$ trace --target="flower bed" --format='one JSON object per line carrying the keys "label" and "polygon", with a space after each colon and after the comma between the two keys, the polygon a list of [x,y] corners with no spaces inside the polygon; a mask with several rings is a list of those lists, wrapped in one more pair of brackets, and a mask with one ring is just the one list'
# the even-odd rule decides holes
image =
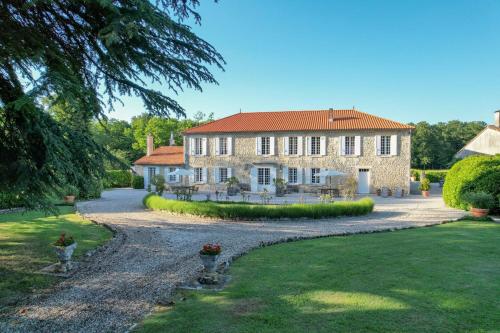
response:
{"label": "flower bed", "polygon": [[217,218],[232,219],[256,219],[267,218],[271,219],[284,218],[310,218],[314,219],[330,217],[349,216],[354,216],[367,214],[373,211],[374,205],[373,199],[365,198],[355,201],[346,201],[330,203],[306,204],[272,205],[268,205],[244,203],[223,203],[207,201],[191,202],[168,199],[152,194],[149,194],[144,197],[143,202],[146,207],[155,210],[165,211],[180,214],[186,214]]}

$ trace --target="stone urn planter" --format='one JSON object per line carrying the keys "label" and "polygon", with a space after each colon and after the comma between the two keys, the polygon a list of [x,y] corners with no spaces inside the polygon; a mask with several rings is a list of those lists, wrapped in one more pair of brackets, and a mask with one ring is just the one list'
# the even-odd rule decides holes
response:
{"label": "stone urn planter", "polygon": [[63,199],[65,203],[72,204],[75,202],[75,196],[73,195],[65,195]]}
{"label": "stone urn planter", "polygon": [[52,245],[57,256],[60,262],[56,270],[60,272],[66,272],[72,268],[72,264],[71,260],[73,253],[77,246],[77,242],[71,236],[67,237],[65,233],[61,233],[60,237],[55,241]]}
{"label": "stone urn planter", "polygon": [[216,262],[221,252],[221,247],[219,244],[211,243],[206,243],[208,244],[204,244],[202,248],[199,252],[200,258],[205,268],[205,272],[211,273],[215,272],[216,266]]}
{"label": "stone urn planter", "polygon": [[73,253],[77,246],[77,245],[76,241],[74,243],[68,246],[58,246],[54,245],[53,247],[56,254],[60,262],[60,269],[58,269],[62,272],[66,272],[72,268],[72,264],[71,260]]}
{"label": "stone urn planter", "polygon": [[485,209],[479,208],[470,207],[470,212],[473,217],[479,217],[477,218],[485,217],[488,215],[489,211],[489,209]]}
{"label": "stone urn planter", "polygon": [[200,254],[200,258],[202,262],[206,272],[211,273],[215,272],[216,268],[216,264],[217,260],[219,257],[219,255],[212,255],[204,254]]}

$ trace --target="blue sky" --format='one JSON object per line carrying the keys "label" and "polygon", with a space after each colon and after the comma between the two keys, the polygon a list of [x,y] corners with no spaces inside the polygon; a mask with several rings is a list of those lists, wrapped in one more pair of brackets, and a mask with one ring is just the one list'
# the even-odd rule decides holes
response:
{"label": "blue sky", "polygon": [[[391,1],[359,0],[355,1],[257,0],[221,0],[217,3],[205,0],[199,9],[203,24],[193,29],[218,49],[228,63],[223,72],[214,68],[214,74],[220,85],[204,85],[204,92],[187,90],[175,97],[191,116],[198,111],[213,112],[217,118],[241,111],[263,111],[338,108],[353,108],[403,122],[427,120],[433,122],[456,119],[492,121],[494,110],[500,109],[500,1],[427,1],[417,0]],[[116,105],[117,111],[109,115],[122,120],[144,112],[142,102],[134,98],[124,98],[125,106]],[[174,95],[164,87],[154,86],[170,96]]]}

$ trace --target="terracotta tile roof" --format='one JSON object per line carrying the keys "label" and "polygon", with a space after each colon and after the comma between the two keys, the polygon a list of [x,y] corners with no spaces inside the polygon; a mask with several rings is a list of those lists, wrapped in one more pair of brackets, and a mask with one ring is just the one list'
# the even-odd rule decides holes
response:
{"label": "terracotta tile roof", "polygon": [[133,163],[139,165],[184,165],[184,151],[182,146],[160,146],[154,150],[150,156],[143,156]]}
{"label": "terracotta tile roof", "polygon": [[[324,110],[302,111],[261,112],[239,113],[208,123],[186,130],[185,134],[228,132],[264,132],[287,131],[309,131],[332,130],[360,130],[383,129],[413,129],[414,127],[394,121],[386,119],[352,109],[350,110]],[[328,120],[333,117],[333,121]]]}

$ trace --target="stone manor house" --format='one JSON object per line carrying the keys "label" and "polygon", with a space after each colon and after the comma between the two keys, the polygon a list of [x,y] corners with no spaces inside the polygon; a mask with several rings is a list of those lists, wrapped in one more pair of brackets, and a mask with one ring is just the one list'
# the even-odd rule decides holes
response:
{"label": "stone manor house", "polygon": [[[163,174],[168,184],[190,183],[199,186],[200,190],[212,190],[223,187],[228,178],[235,176],[253,192],[260,192],[266,189],[271,192],[275,190],[273,179],[281,178],[303,192],[316,191],[326,185],[325,170],[333,170],[347,174],[357,180],[359,193],[374,193],[378,188],[387,187],[393,189],[399,188],[408,193],[410,185],[410,140],[413,127],[356,110],[330,110],[237,113],[184,131],[184,147],[165,146],[154,149],[152,137],[148,135],[148,154],[135,162],[136,171],[144,176],[145,187],[154,174]],[[179,168],[191,170],[189,176],[167,175]]]}

